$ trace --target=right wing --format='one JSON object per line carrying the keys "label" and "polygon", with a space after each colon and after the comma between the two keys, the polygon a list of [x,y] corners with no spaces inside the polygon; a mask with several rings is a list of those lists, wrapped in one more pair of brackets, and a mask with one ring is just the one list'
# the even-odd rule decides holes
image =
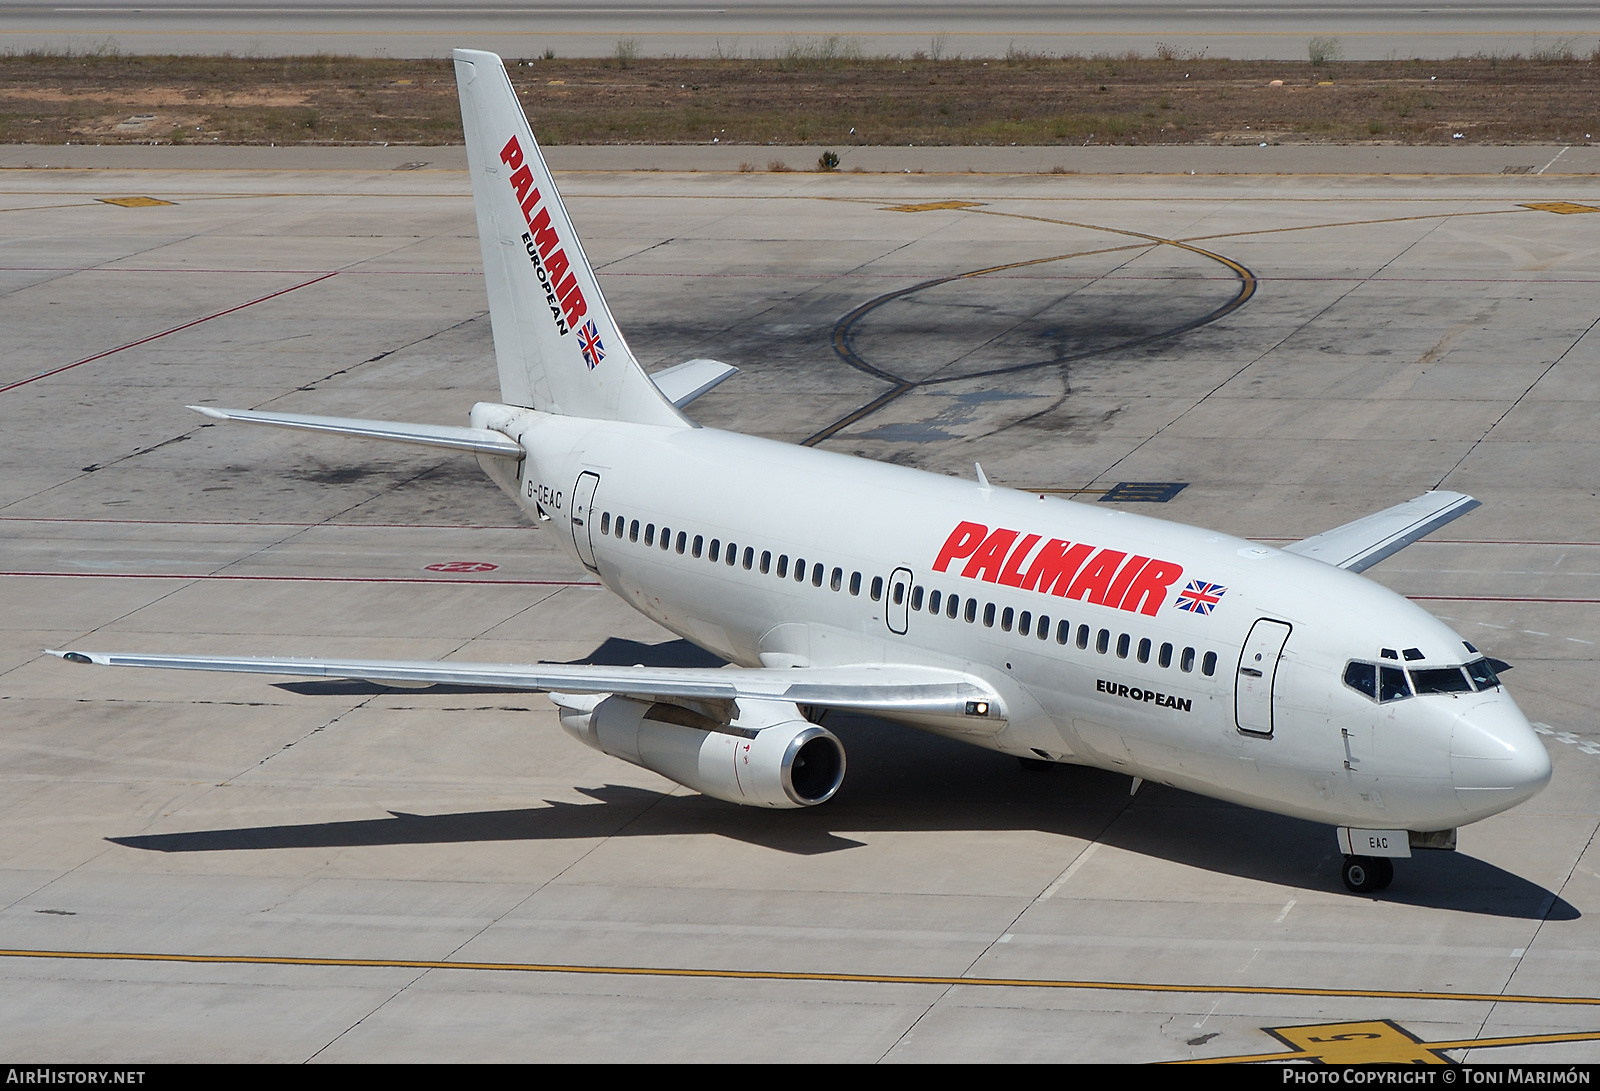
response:
{"label": "right wing", "polygon": [[1442,526],[1480,506],[1480,502],[1468,495],[1449,491],[1431,491],[1414,499],[1283,547],[1286,551],[1323,561],[1336,567],[1359,573],[1371,567]]}

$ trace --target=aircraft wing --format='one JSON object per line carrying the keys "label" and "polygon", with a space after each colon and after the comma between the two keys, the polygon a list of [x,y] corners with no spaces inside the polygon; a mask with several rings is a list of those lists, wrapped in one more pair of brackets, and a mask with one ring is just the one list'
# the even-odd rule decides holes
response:
{"label": "aircraft wing", "polygon": [[1288,551],[1355,572],[1362,572],[1451,521],[1479,506],[1480,502],[1465,494],[1447,491],[1431,491],[1419,497],[1284,547]]}
{"label": "aircraft wing", "polygon": [[909,665],[869,665],[811,668],[674,668],[549,664],[497,664],[427,661],[236,657],[86,652],[49,650],[51,654],[73,662],[105,665],[355,679],[377,682],[440,684],[580,693],[611,693],[646,699],[681,698],[712,701],[745,699],[788,701],[796,704],[925,717],[983,719],[997,726],[1006,718],[999,694],[977,677],[953,670]]}

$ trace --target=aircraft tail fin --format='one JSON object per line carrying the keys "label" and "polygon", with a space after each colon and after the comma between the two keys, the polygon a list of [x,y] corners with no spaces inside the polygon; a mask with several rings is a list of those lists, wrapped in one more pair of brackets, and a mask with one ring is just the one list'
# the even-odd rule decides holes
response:
{"label": "aircraft tail fin", "polygon": [[493,53],[457,49],[454,56],[502,396],[505,403],[571,416],[679,426],[690,424],[641,369],[617,327],[540,152],[501,59]]}

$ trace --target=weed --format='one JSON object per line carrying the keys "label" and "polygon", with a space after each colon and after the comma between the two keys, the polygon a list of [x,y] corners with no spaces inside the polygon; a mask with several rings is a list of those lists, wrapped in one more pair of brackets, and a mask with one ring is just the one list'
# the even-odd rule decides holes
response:
{"label": "weed", "polygon": [[767,169],[769,172],[776,173],[790,172],[794,169],[789,167],[782,159],[773,159],[768,162]]}
{"label": "weed", "polygon": [[1307,46],[1310,63],[1315,66],[1322,66],[1341,60],[1343,56],[1342,44],[1339,38],[1332,36],[1314,36],[1308,40]]}
{"label": "weed", "polygon": [[638,61],[640,54],[640,42],[634,38],[623,38],[617,40],[614,51],[614,56],[620,68],[626,69]]}
{"label": "weed", "polygon": [[840,158],[837,153],[827,150],[822,153],[817,162],[817,171],[822,172],[832,172],[838,170],[840,163]]}

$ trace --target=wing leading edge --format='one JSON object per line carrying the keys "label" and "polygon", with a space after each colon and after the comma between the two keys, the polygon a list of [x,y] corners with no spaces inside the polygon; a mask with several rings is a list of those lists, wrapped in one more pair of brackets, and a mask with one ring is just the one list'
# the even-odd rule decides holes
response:
{"label": "wing leading edge", "polygon": [[1431,491],[1421,496],[1284,547],[1285,550],[1358,573],[1371,567],[1442,526],[1480,506],[1480,502],[1468,495],[1449,491]]}
{"label": "wing leading edge", "polygon": [[352,679],[380,682],[464,685],[587,694],[606,693],[646,699],[679,698],[706,701],[749,699],[786,701],[801,705],[855,710],[923,720],[956,721],[994,731],[1006,722],[1001,696],[977,677],[953,670],[909,665],[872,665],[808,668],[669,668],[550,664],[505,664],[337,659],[236,657],[87,652],[49,650],[50,654],[75,662],[101,665]]}

